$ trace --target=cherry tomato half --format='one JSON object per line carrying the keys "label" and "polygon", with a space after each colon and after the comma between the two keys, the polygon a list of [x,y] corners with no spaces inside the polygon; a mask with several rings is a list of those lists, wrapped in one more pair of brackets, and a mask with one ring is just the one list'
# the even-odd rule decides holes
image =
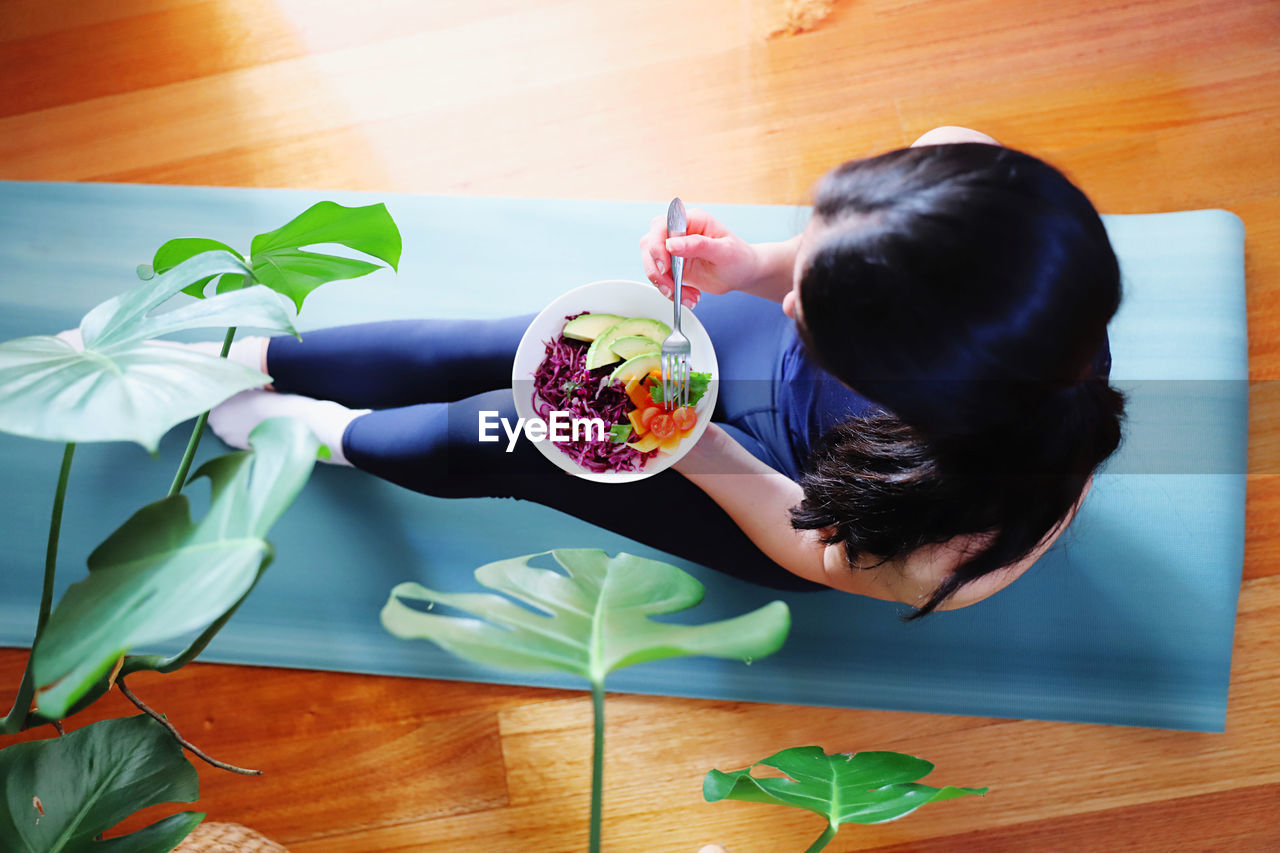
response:
{"label": "cherry tomato half", "polygon": [[651,406],[640,412],[640,421],[644,429],[651,430],[653,420],[660,415],[663,414],[663,410],[657,406]]}
{"label": "cherry tomato half", "polygon": [[697,424],[697,414],[693,407],[689,406],[684,406],[675,410],[672,415],[676,428],[683,432],[690,430]]}
{"label": "cherry tomato half", "polygon": [[672,416],[665,414],[661,414],[651,419],[649,423],[649,429],[652,434],[659,439],[665,439],[671,437],[676,431],[676,426]]}

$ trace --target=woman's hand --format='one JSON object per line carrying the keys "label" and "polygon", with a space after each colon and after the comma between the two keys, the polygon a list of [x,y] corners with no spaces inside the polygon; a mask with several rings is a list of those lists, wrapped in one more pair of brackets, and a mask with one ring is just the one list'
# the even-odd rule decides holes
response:
{"label": "woman's hand", "polygon": [[670,274],[672,254],[685,258],[683,274],[682,303],[692,309],[703,292],[721,294],[736,290],[750,290],[760,276],[762,264],[758,248],[739,238],[703,210],[691,207],[687,212],[687,235],[683,237],[668,237],[665,213],[651,220],[650,231],[640,239],[642,262],[647,276],[668,298],[672,297],[674,282]]}

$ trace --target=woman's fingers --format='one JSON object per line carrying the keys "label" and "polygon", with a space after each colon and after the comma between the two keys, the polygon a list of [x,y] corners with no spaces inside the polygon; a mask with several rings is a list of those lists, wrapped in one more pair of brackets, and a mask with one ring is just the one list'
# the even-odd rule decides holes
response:
{"label": "woman's fingers", "polygon": [[713,237],[720,237],[729,233],[727,229],[704,210],[697,208],[688,208],[686,214],[687,227],[685,231],[689,234],[698,234]]}
{"label": "woman's fingers", "polygon": [[647,278],[661,290],[664,283],[670,288],[673,284],[670,274],[670,257],[665,248],[666,230],[665,221],[655,218],[651,225],[651,231],[640,239],[642,264]]}
{"label": "woman's fingers", "polygon": [[[656,262],[651,254],[645,253],[642,257],[642,263],[646,277],[658,288],[661,293],[669,299],[673,297],[674,281],[669,272],[659,274]],[[681,299],[682,304],[691,309],[694,308],[702,292],[697,288],[687,284],[682,284]]]}
{"label": "woman's fingers", "polygon": [[669,287],[672,283],[669,276],[665,276],[658,269],[657,262],[653,254],[646,251],[642,251],[642,264],[645,274],[649,281],[657,286],[661,289],[664,284]]}
{"label": "woman's fingers", "polygon": [[682,237],[668,237],[665,242],[665,248],[669,253],[691,259],[700,259],[712,264],[725,264],[734,260],[733,254],[734,248],[727,240],[712,238],[700,235],[690,235]]}
{"label": "woman's fingers", "polygon": [[[673,297],[674,282],[670,271],[672,253],[690,259],[701,259],[712,265],[733,260],[733,248],[728,241],[716,239],[729,233],[702,209],[691,208],[687,210],[688,222],[688,236],[668,238],[665,214],[655,216],[650,223],[650,230],[640,240],[642,265],[646,276],[668,299]],[[682,304],[691,309],[695,307],[701,295],[701,289],[685,283],[682,288]]]}
{"label": "woman's fingers", "polygon": [[[696,305],[701,295],[701,290],[692,286],[682,284],[681,295],[681,304],[692,310]],[[669,299],[673,299],[674,287],[674,282],[658,284],[657,286],[660,292]]]}

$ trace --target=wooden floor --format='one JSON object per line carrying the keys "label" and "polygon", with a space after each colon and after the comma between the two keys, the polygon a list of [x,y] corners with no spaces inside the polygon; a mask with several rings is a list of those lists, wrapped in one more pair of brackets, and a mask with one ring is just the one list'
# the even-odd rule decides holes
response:
{"label": "wooden floor", "polygon": [[[776,4],[758,0],[365,0],[4,0],[0,5],[0,178],[330,188],[446,193],[798,203],[822,171],[846,158],[903,145],[936,124],[967,124],[1060,164],[1107,213],[1226,207],[1246,221],[1253,400],[1248,538],[1226,734],[1203,734],[1027,721],[611,696],[605,847],[618,851],[692,851],[713,840],[742,853],[801,850],[820,830],[818,818],[757,804],[703,804],[699,779],[709,767],[737,767],[784,747],[815,742],[837,750],[880,748],[914,752],[936,762],[939,783],[990,784],[991,794],[930,807],[898,823],[845,830],[829,850],[1280,850],[1280,428],[1280,5],[1273,0],[933,0],[839,0],[832,18],[813,32],[764,41]],[[255,780],[202,769],[202,807],[215,819],[248,823],[300,853],[384,851],[583,851],[586,843],[590,702],[582,693],[217,666],[194,666],[170,677],[137,677],[132,686],[213,755],[267,771]],[[0,651],[0,685],[17,685],[24,653]],[[115,694],[71,725],[131,711]]]}

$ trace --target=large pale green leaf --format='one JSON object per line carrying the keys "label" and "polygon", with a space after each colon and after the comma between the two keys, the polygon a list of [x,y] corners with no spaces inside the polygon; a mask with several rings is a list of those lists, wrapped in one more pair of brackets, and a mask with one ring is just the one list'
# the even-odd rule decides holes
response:
{"label": "large pale green leaf", "polygon": [[0,751],[0,848],[9,853],[166,853],[178,845],[204,817],[202,813],[180,812],[129,835],[101,842],[93,840],[135,812],[164,802],[194,802],[198,795],[198,776],[173,737],[158,722],[141,714],[132,718],[103,720],[55,739],[17,744]]}
{"label": "large pale green leaf", "polygon": [[153,452],[161,437],[173,426],[207,410],[235,393],[263,384],[264,374],[231,362],[186,350],[148,345],[147,339],[188,329],[242,325],[297,334],[277,296],[266,287],[255,287],[192,303],[164,313],[155,313],[155,309],[191,282],[216,274],[246,272],[243,262],[226,252],[207,252],[92,309],[80,323],[83,351],[54,336],[32,336],[0,343],[0,430],[20,435],[64,442],[135,440]]}
{"label": "large pale green leaf", "polygon": [[198,524],[192,521],[186,496],[178,493],[140,509],[89,556],[89,577],[70,586],[54,610],[33,654],[33,670],[37,688],[37,712],[57,720],[129,649],[142,645],[164,641],[204,628],[234,606],[250,589],[272,556],[266,534],[304,485],[314,464],[319,443],[305,425],[293,419],[271,419],[260,424],[249,437],[254,451],[236,452],[208,461],[192,477],[208,477],[213,488],[210,510]]}
{"label": "large pale green leaf", "polygon": [[[529,565],[539,554],[499,561],[482,566],[474,573],[482,585],[508,594],[511,598],[485,593],[438,593],[413,582],[396,586],[382,612],[383,626],[398,637],[427,639],[466,659],[495,667],[525,671],[561,671],[579,675],[598,685],[610,671],[633,664],[677,656],[694,655],[750,659],[774,653],[782,644],[789,628],[789,609],[779,600],[736,618],[697,625],[659,623],[649,617],[684,610],[701,602],[705,589],[696,579],[672,565],[623,553],[612,557],[600,549],[560,549],[549,552],[568,574]],[[424,612],[405,603],[415,600],[448,606],[480,618],[470,618]]]}
{"label": "large pale green leaf", "polygon": [[[810,746],[783,750],[747,768],[729,773],[711,769],[704,780],[703,793],[708,802],[730,799],[794,806],[812,811],[826,818],[831,828],[846,823],[877,823],[899,818],[927,803],[946,800],[970,794],[986,794],[987,788],[933,787],[915,782],[933,770],[933,764],[917,757],[895,752],[867,752],[826,754],[820,747]],[[756,766],[773,767],[791,778],[755,777],[749,773]]]}

